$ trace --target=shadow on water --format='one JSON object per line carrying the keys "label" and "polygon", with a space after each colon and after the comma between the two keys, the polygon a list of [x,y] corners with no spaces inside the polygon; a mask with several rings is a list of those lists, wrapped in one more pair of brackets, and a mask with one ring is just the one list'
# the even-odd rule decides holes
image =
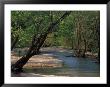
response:
{"label": "shadow on water", "polygon": [[88,58],[79,58],[71,56],[72,55],[73,55],[71,51],[65,50],[58,50],[55,49],[51,50],[47,50],[49,51],[45,50],[40,50],[43,52],[40,54],[44,55],[48,55],[46,54],[51,55],[57,56],[56,57],[64,62],[64,63],[63,67],[59,68],[39,68],[35,69],[34,67],[34,69],[30,68],[26,69],[28,68],[23,69],[25,70],[25,73],[33,73],[38,74],[38,73],[42,75],[50,75],[65,76],[69,76],[73,77],[71,76],[78,77],[99,77],[100,75],[100,64],[98,63],[96,63],[96,61],[92,59]]}

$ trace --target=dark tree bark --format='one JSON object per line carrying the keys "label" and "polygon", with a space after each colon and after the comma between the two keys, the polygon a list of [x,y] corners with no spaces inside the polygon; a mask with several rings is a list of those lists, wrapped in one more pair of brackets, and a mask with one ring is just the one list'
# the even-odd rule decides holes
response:
{"label": "dark tree bark", "polygon": [[68,16],[71,12],[69,11],[67,12],[66,12],[56,21],[50,24],[47,30],[48,31],[46,31],[42,34],[41,34],[37,37],[38,36],[34,35],[32,40],[32,44],[29,49],[27,53],[25,54],[27,55],[25,55],[21,58],[14,64],[11,66],[12,73],[13,72],[21,72],[23,67],[32,56],[40,52],[39,51],[39,50],[43,44],[46,39],[47,35],[52,32],[53,32],[53,28],[58,24],[61,22],[59,21],[61,21]]}
{"label": "dark tree bark", "polygon": [[11,50],[13,50],[13,49],[17,43],[19,39],[19,36],[18,36],[14,39],[13,40],[11,46]]}

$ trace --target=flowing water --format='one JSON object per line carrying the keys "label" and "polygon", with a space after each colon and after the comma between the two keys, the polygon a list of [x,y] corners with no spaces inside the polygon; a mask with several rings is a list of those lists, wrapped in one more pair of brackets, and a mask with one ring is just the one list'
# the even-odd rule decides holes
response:
{"label": "flowing water", "polygon": [[80,58],[71,56],[73,55],[73,52],[70,50],[54,49],[50,50],[52,49],[48,50],[50,49],[47,50],[43,49],[42,52],[43,55],[53,55],[57,57],[59,59],[63,61],[63,67],[59,68],[47,68],[31,69],[25,69],[25,73],[33,73],[37,75],[37,74],[44,75],[48,75],[46,76],[50,75],[61,76],[78,77],[99,77],[100,75],[100,64],[96,62],[97,61],[91,58]]}

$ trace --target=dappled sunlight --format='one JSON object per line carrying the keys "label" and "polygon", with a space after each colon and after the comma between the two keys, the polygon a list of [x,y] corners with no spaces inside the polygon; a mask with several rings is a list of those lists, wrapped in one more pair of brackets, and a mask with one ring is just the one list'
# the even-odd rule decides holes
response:
{"label": "dappled sunlight", "polygon": [[[17,73],[21,72],[18,76],[34,76],[49,77],[60,76],[100,76],[100,24],[100,11],[11,11],[11,65],[11,71]],[[12,76],[16,76],[17,75],[12,74]],[[23,72],[22,73],[23,69],[26,72]]]}
{"label": "dappled sunlight", "polygon": [[[86,58],[81,58],[73,57],[72,54],[71,50],[66,49],[62,48],[60,48],[62,49],[58,48],[53,49],[50,47],[45,48],[47,47],[41,49],[41,53],[38,55],[36,55],[32,56],[24,67],[25,68],[27,69],[24,71],[28,71],[27,72],[19,74],[20,75],[17,75],[22,77],[22,76],[26,77],[24,76],[37,77],[46,77],[50,76],[48,77],[64,76],[76,76],[74,77],[81,76],[97,76],[101,75],[99,73],[100,69],[99,71],[99,64],[93,62],[95,61],[88,58],[84,59]],[[16,62],[20,57],[13,55],[13,54],[17,54],[18,51],[16,49],[16,53],[12,52],[12,57],[11,58],[12,63]],[[14,76],[18,76],[16,75],[11,75]],[[57,50],[59,51],[56,51]]]}

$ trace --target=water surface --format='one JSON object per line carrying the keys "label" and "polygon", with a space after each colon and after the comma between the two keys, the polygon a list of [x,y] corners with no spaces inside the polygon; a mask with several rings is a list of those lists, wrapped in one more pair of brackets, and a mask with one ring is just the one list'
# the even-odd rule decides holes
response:
{"label": "water surface", "polygon": [[96,60],[89,58],[83,58],[75,57],[71,56],[73,55],[73,52],[70,50],[62,49],[64,50],[58,49],[54,49],[50,50],[52,49],[48,50],[50,49],[46,50],[48,49],[42,49],[44,50],[40,50],[42,51],[41,55],[50,55],[57,56],[55,57],[63,61],[63,67],[59,68],[47,68],[31,69],[25,69],[25,72],[28,73],[32,73],[44,75],[52,75],[63,76],[78,77],[99,77],[100,75],[100,64],[96,62]]}

